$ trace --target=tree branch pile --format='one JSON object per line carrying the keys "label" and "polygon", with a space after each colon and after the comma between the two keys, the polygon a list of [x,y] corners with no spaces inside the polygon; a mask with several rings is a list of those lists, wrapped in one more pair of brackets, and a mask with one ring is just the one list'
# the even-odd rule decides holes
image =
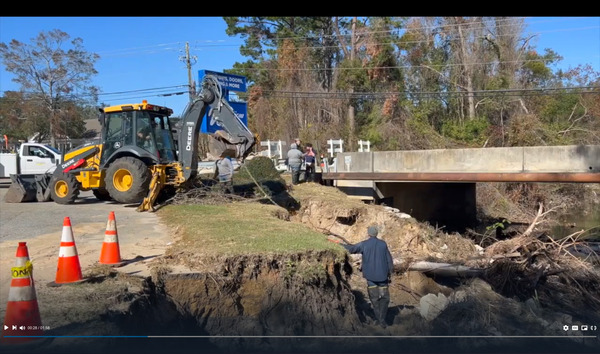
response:
{"label": "tree branch pile", "polygon": [[[536,227],[552,209],[545,212],[541,203],[538,212],[530,226],[521,234],[511,239],[500,241],[486,248],[484,254],[487,265],[483,278],[494,287],[496,291],[508,297],[516,297],[522,300],[533,298],[538,300],[542,306],[560,306],[559,310],[581,316],[584,309],[589,309],[591,313],[600,313],[600,298],[596,295],[600,293],[600,272],[597,267],[600,262],[600,258],[581,238],[585,231],[580,231],[557,241],[545,233],[536,231]],[[572,250],[586,250],[590,251],[576,253]]]}
{"label": "tree branch pile", "polygon": [[184,191],[180,191],[164,204],[185,205],[197,204],[208,205],[218,205],[242,201],[249,202],[261,199],[262,198],[249,198],[231,193],[226,193],[217,186],[196,186]]}

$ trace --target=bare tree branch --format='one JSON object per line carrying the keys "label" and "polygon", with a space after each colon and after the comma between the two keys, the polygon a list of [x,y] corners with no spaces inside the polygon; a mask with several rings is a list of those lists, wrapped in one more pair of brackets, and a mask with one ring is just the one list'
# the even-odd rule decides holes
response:
{"label": "bare tree branch", "polygon": [[[573,130],[581,130],[585,131],[587,130],[579,129],[573,129],[576,123],[586,117],[587,117],[588,110],[585,106],[580,103],[582,102],[577,102],[574,106],[570,115],[568,121],[571,121],[572,118],[578,105],[581,105],[584,109],[584,113],[580,116],[572,121],[571,125],[566,129],[558,132],[558,134],[563,134],[564,137],[568,132],[569,132]],[[595,135],[594,133],[591,134]]]}

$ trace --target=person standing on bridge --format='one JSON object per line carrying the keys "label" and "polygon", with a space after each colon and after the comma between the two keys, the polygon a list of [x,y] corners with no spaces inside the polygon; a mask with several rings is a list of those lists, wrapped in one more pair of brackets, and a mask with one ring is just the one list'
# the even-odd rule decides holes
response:
{"label": "person standing on bridge", "polygon": [[306,144],[306,150],[304,154],[305,172],[305,182],[315,182],[315,175],[316,155],[314,151],[313,152],[312,144]]}
{"label": "person standing on bridge", "polygon": [[341,244],[347,251],[353,254],[362,254],[362,273],[367,282],[368,295],[371,302],[377,323],[383,328],[387,327],[386,318],[390,297],[388,286],[390,282],[393,269],[393,260],[386,242],[377,238],[378,234],[378,230],[376,226],[369,226],[367,230],[369,238],[354,245],[350,244]]}
{"label": "person standing on bridge", "polygon": [[300,151],[303,151],[303,149],[300,138],[295,138],[294,140],[294,144],[296,144],[296,148]]}
{"label": "person standing on bridge", "polygon": [[300,171],[303,160],[303,155],[301,151],[299,151],[295,142],[290,145],[290,149],[287,154],[287,163],[291,170],[292,178],[292,184],[295,185],[299,183],[300,175]]}

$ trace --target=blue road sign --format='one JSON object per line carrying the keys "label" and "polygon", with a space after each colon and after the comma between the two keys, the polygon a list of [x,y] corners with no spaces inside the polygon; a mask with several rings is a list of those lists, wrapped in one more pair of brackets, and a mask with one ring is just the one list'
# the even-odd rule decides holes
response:
{"label": "blue road sign", "polygon": [[[222,73],[206,70],[199,70],[199,82],[202,82],[204,76],[209,75],[215,76],[221,85],[223,90],[223,95],[234,110],[240,119],[246,126],[248,125],[247,118],[247,105],[245,102],[233,101],[231,99],[229,91],[242,92],[246,92],[247,88],[246,83],[246,77],[242,76]],[[202,122],[201,129],[201,133],[213,133],[220,128],[216,125],[211,125],[207,116],[205,116]]]}

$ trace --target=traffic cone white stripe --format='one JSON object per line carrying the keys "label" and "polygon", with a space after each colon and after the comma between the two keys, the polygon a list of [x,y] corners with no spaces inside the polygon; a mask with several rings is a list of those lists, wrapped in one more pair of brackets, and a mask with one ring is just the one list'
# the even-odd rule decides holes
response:
{"label": "traffic cone white stripe", "polygon": [[26,265],[26,262],[30,259],[27,257],[17,257],[16,259],[15,266],[17,267],[21,267]]}
{"label": "traffic cone white stripe", "polygon": [[109,230],[108,232],[107,230],[104,238],[104,242],[114,243],[118,242],[118,238],[116,233],[114,234],[109,234]]}
{"label": "traffic cone white stripe", "polygon": [[118,242],[118,235],[116,225],[116,221],[114,218],[114,213],[110,213],[107,223],[105,234],[104,242],[114,243]]}
{"label": "traffic cone white stripe", "polygon": [[31,291],[33,290],[28,286],[18,287],[14,287],[14,286],[9,289],[8,301],[30,301],[38,299],[36,297],[35,290]]}
{"label": "traffic cone white stripe", "polygon": [[77,251],[75,246],[61,246],[59,250],[59,257],[70,257],[77,256]]}
{"label": "traffic cone white stripe", "polygon": [[114,217],[114,213],[113,213],[109,215],[109,219],[108,219],[106,228],[107,232],[110,231],[117,233],[116,232],[116,220],[111,218],[111,216]]}
{"label": "traffic cone white stripe", "polygon": [[66,222],[64,223],[69,225],[64,225],[63,227],[61,239],[61,243],[64,242],[74,242],[74,239],[71,227],[70,222]]}

